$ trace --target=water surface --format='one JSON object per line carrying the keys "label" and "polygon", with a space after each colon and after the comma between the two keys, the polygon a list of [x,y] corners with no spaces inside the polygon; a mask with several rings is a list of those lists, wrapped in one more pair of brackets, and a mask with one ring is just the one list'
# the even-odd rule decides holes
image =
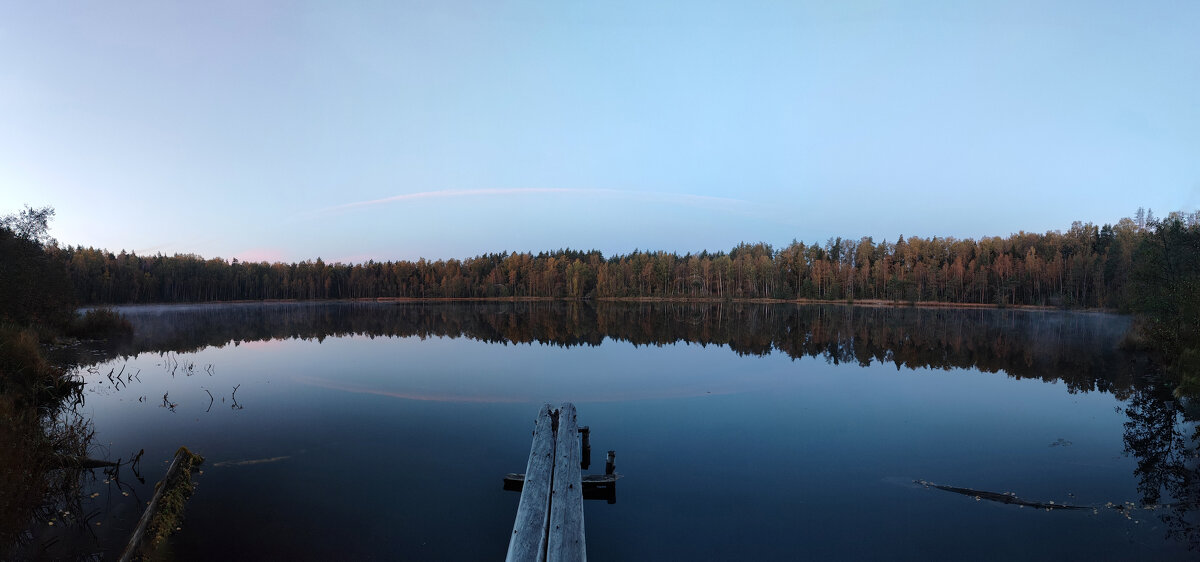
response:
{"label": "water surface", "polygon": [[[504,473],[524,471],[533,419],[541,403],[573,401],[590,429],[594,463],[587,472],[602,472],[604,451],[617,451],[617,502],[589,501],[585,506],[588,555],[592,560],[817,558],[902,559],[1190,558],[1196,537],[1195,414],[1144,362],[1117,349],[1129,320],[1120,316],[1063,312],[774,305],[687,305],[536,303],[389,304],[291,303],[127,308],[136,336],[120,346],[85,354],[87,389],[81,412],[94,420],[97,454],[127,459],[143,448],[139,481],[128,469],[90,481],[83,510],[103,509],[88,521],[94,551],[109,551],[123,541],[175,448],[184,444],[208,458],[172,549],[180,560],[240,558],[345,559],[495,559],[504,555],[519,495],[500,486]],[[917,480],[1087,508],[1051,511],[995,502],[916,484]],[[47,531],[32,538],[35,546],[57,536]]]}

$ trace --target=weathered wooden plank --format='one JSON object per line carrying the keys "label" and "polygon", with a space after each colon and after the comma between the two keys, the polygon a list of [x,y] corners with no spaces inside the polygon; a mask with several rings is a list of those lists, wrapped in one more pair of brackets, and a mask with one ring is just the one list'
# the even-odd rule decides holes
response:
{"label": "weathered wooden plank", "polygon": [[529,482],[523,487],[506,558],[509,562],[545,561],[547,534],[550,516],[551,485],[555,459],[554,421],[550,404],[546,404],[542,408],[535,422],[532,443],[526,471]]}
{"label": "weathered wooden plank", "polygon": [[586,560],[586,551],[583,512],[583,500],[580,463],[581,459],[580,440],[577,430],[576,410],[572,403],[563,403],[559,410],[553,488],[551,499],[550,528],[547,550],[547,562],[573,562]]}

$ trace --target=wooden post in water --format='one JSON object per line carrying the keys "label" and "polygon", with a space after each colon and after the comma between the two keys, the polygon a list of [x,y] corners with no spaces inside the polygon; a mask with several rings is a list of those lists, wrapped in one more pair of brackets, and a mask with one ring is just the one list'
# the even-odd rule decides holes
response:
{"label": "wooden post in water", "polygon": [[583,512],[583,501],[580,464],[581,460],[580,440],[577,429],[576,409],[572,403],[563,403],[559,411],[554,473],[547,557],[547,561],[586,561],[586,551]]}
{"label": "wooden post in water", "polygon": [[578,429],[581,437],[582,445],[581,470],[587,470],[590,465],[590,455],[591,451],[590,440],[590,426],[582,426]]}
{"label": "wooden post in water", "polygon": [[545,561],[547,534],[550,518],[551,484],[555,461],[555,422],[550,406],[546,404],[542,408],[535,422],[532,443],[514,527],[506,557],[506,561]]}

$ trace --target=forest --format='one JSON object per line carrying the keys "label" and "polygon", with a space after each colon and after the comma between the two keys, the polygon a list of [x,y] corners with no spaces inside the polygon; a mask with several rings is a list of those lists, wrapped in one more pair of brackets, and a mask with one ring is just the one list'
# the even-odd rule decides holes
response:
{"label": "forest", "polygon": [[1200,213],[1173,212],[1160,220],[1143,210],[1114,224],[1073,223],[1068,230],[974,239],[898,237],[895,242],[831,238],[824,244],[793,242],[779,249],[765,243],[741,243],[727,252],[674,253],[642,250],[606,257],[601,252],[566,249],[539,253],[490,253],[466,259],[369,262],[356,264],[327,263],[320,259],[295,263],[254,263],[184,254],[147,256],[79,246],[60,247],[48,234],[49,206],[3,217],[0,237],[0,320],[23,325],[62,321],[76,305],[231,301],[404,298],[553,298],[577,300],[635,298],[707,300],[760,299],[975,304],[1002,306],[1037,305],[1070,308],[1099,308],[1137,313],[1146,347],[1158,348],[1199,370],[1200,343]]}
{"label": "forest", "polygon": [[295,263],[243,262],[185,254],[144,256],[80,246],[47,249],[63,265],[75,298],[82,304],[159,303],[283,299],[552,297],[576,299],[621,297],[854,300],[921,301],[999,305],[1040,305],[1131,310],[1138,295],[1139,267],[1179,262],[1198,236],[1198,214],[1173,213],[1161,221],[1139,210],[1138,217],[1100,226],[1076,221],[1066,232],[1024,233],[976,239],[898,237],[894,242],[834,237],[822,244],[794,241],[781,249],[765,243],[741,243],[729,251],[680,254],[660,251],[639,251],[606,257],[598,251],[560,250],[537,253],[499,252],[463,259],[369,262],[357,264],[327,263],[320,259]]}
{"label": "forest", "polygon": [[0,321],[23,325],[65,322],[76,305],[95,305],[263,300],[495,298],[736,300],[763,299],[858,302],[863,301],[1108,309],[1137,315],[1132,345],[1161,351],[1179,372],[1200,372],[1200,212],[1174,212],[1160,219],[1141,209],[1132,217],[1102,226],[1075,221],[1068,230],[967,239],[901,236],[894,240],[831,238],[823,244],[794,241],[780,249],[766,243],[741,243],[727,252],[678,253],[636,250],[627,254],[607,256],[598,251],[499,252],[463,259],[337,263],[317,259],[295,263],[244,262],[186,254],[145,256],[81,246],[59,246],[48,234],[47,222],[54,214],[49,206],[3,217],[0,235]]}

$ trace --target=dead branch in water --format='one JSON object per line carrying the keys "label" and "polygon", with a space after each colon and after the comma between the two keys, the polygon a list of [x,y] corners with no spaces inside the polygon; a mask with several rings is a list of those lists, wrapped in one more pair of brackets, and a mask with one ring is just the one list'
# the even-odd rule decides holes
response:
{"label": "dead branch in water", "polygon": [[[1139,509],[1138,505],[1130,503],[1118,503],[1108,502],[1102,506],[1091,506],[1064,504],[1057,503],[1053,501],[1045,502],[1022,499],[1012,492],[999,493],[937,484],[923,480],[912,481],[927,488],[934,488],[967,496],[974,497],[977,501],[984,500],[1048,510],[1091,510],[1096,513],[1100,508],[1111,509],[1123,512],[1128,516],[1128,512]],[[1167,504],[1141,506],[1141,509],[1155,509]]]}

